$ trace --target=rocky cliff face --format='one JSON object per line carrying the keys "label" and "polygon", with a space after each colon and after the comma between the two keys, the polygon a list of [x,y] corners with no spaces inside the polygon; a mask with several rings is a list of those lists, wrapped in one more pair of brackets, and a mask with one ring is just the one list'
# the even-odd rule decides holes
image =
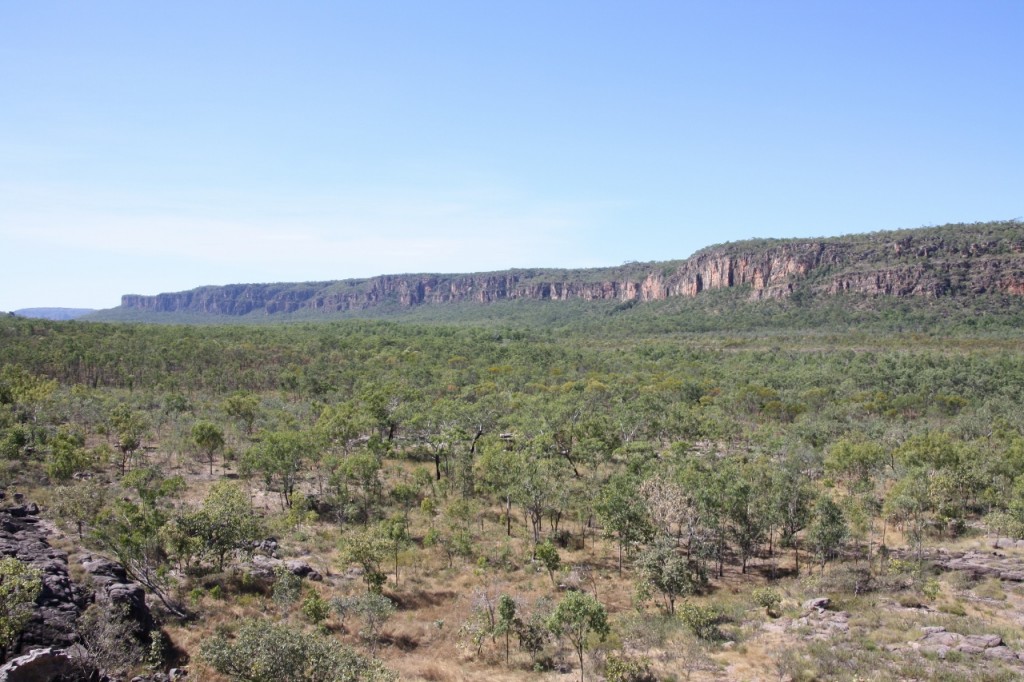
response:
{"label": "rocky cliff face", "polygon": [[569,271],[527,270],[458,275],[387,275],[364,280],[294,284],[234,285],[150,296],[128,295],[122,298],[122,308],[156,312],[190,312],[221,315],[275,314],[308,311],[330,313],[362,310],[386,305],[407,308],[415,306],[465,302],[484,304],[504,300],[654,301],[676,296],[693,297],[710,290],[740,287],[748,290],[751,300],[786,297],[799,289],[818,296],[856,293],[871,296],[938,296],[998,293],[1024,296],[1024,224],[1013,222],[950,226],[831,239],[743,242],[708,248],[683,261],[627,265],[620,268]]}

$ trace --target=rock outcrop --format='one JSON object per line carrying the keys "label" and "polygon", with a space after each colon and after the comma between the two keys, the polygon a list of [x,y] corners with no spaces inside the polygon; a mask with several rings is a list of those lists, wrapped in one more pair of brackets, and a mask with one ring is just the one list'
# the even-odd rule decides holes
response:
{"label": "rock outcrop", "polygon": [[922,639],[904,644],[886,645],[888,651],[918,651],[932,654],[943,660],[952,652],[977,656],[983,656],[1016,664],[1024,661],[1024,652],[1016,652],[1005,645],[1000,636],[996,634],[964,635],[954,632],[947,631],[943,626],[921,627],[923,634]]}
{"label": "rock outcrop", "polygon": [[[1008,556],[999,550],[985,551],[970,550],[966,551],[951,551],[942,548],[923,552],[920,558],[940,570],[962,572],[976,579],[993,578],[1010,582],[1024,582],[1024,561],[1015,556]],[[916,559],[917,555],[913,551],[892,551],[892,555],[899,558]],[[1012,543],[1016,545],[1015,541],[1003,540],[1003,544]]]}
{"label": "rock outcrop", "polygon": [[120,308],[157,313],[181,312],[233,316],[299,313],[342,313],[387,306],[402,309],[418,306],[458,303],[486,304],[504,300],[654,301],[674,297],[693,297],[715,289],[744,288],[751,300],[789,297],[798,290],[814,295],[862,294],[868,296],[932,297],[994,293],[1024,296],[1024,224],[1011,221],[808,240],[766,240],[741,242],[707,248],[682,261],[628,263],[620,267],[583,270],[528,269],[486,273],[447,275],[434,274],[388,275],[368,279],[294,284],[245,284],[203,288],[153,296],[125,295]]}
{"label": "rock outcrop", "polygon": [[92,676],[83,671],[66,649],[57,649],[49,647],[34,650],[27,654],[15,658],[0,667],[0,682],[44,682],[52,680],[89,680]]}
{"label": "rock outcrop", "polygon": [[90,601],[87,591],[81,586],[73,582],[68,572],[68,559],[67,554],[50,546],[46,539],[46,532],[40,526],[37,508],[33,503],[0,510],[0,556],[11,556],[41,571],[43,585],[31,618],[9,653],[16,654],[38,647],[67,647],[77,639],[75,631],[78,618]]}
{"label": "rock outcrop", "polygon": [[47,533],[38,516],[38,507],[31,503],[0,510],[0,555],[13,557],[41,571],[43,585],[28,623],[9,650],[7,655],[17,655],[39,648],[64,649],[79,641],[77,630],[79,617],[92,602],[126,615],[136,636],[142,641],[147,641],[156,624],[146,602],[144,588],[130,580],[121,565],[105,559],[87,556],[79,559],[89,577],[88,586],[75,582],[69,574],[67,553],[51,547],[47,540]]}

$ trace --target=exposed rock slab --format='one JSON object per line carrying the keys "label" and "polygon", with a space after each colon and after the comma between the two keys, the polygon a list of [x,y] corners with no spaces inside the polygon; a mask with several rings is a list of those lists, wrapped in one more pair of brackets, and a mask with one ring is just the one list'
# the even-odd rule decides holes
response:
{"label": "exposed rock slab", "polygon": [[0,510],[0,556],[11,556],[41,571],[43,585],[28,623],[10,649],[11,654],[25,653],[35,648],[63,649],[76,643],[79,638],[76,631],[80,615],[92,602],[125,612],[136,635],[141,641],[148,641],[149,633],[156,625],[148,606],[143,588],[129,579],[122,566],[106,559],[87,555],[80,560],[89,575],[91,586],[77,584],[69,575],[67,553],[49,546],[47,532],[38,516],[39,508],[31,504]]}
{"label": "exposed rock slab", "polygon": [[69,646],[77,639],[75,629],[79,615],[90,601],[87,591],[72,581],[68,571],[68,557],[65,553],[50,546],[45,537],[47,532],[39,525],[38,508],[34,505],[21,505],[0,511],[0,556],[13,557],[39,570],[42,575],[42,589],[36,600],[36,606],[25,628],[11,648],[13,654],[22,653],[36,647],[52,647],[61,648]]}

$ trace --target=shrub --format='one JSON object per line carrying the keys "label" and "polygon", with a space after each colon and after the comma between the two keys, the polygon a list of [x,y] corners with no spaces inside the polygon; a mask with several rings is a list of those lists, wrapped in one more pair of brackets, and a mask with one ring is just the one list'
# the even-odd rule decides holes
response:
{"label": "shrub", "polygon": [[81,615],[79,631],[88,654],[88,662],[110,674],[124,676],[144,659],[145,652],[134,634],[134,624],[127,617],[127,608],[108,610],[94,603]]}
{"label": "shrub", "polygon": [[718,623],[720,616],[719,612],[713,606],[706,606],[690,603],[685,603],[680,606],[678,613],[681,620],[688,629],[699,639],[713,641],[721,638],[721,634],[718,628]]}
{"label": "shrub", "polygon": [[273,587],[273,601],[280,606],[284,607],[293,603],[298,600],[302,590],[302,578],[294,574],[283,565],[275,568],[275,581]]}
{"label": "shrub", "polygon": [[758,588],[752,591],[752,596],[754,603],[761,607],[765,608],[767,613],[772,616],[778,614],[777,610],[782,600],[781,594],[776,590],[769,588]]}
{"label": "shrub", "polygon": [[199,656],[220,673],[244,682],[276,682],[286,680],[290,682],[380,682],[394,680],[395,676],[377,661],[361,656],[334,639],[318,633],[308,633],[289,625],[272,623],[265,620],[250,620],[243,623],[232,641],[221,632],[202,644]]}
{"label": "shrub", "polygon": [[605,665],[605,675],[607,682],[656,682],[657,679],[651,671],[649,662],[645,659],[637,659],[622,655],[608,655]]}
{"label": "shrub", "polygon": [[561,560],[556,547],[550,541],[546,541],[536,546],[536,554],[537,558],[547,571],[551,580],[553,585],[555,584],[555,574],[561,566]]}
{"label": "shrub", "polygon": [[43,586],[41,571],[13,557],[2,557],[0,561],[0,653],[16,638],[33,614],[33,605]]}
{"label": "shrub", "polygon": [[315,625],[320,623],[325,620],[329,615],[331,608],[330,604],[322,597],[318,591],[312,590],[302,603],[301,608],[303,615]]}

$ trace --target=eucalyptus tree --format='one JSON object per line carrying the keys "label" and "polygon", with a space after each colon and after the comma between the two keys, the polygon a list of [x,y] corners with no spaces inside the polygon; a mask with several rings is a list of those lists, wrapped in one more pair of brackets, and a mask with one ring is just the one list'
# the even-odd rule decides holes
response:
{"label": "eucalyptus tree", "polygon": [[815,507],[814,518],[808,529],[807,535],[808,543],[815,552],[820,562],[820,567],[823,571],[827,561],[837,554],[849,532],[845,517],[839,506],[829,496],[821,496]]}
{"label": "eucalyptus tree", "polygon": [[241,463],[242,474],[258,474],[262,477],[267,490],[276,487],[281,499],[283,509],[290,508],[292,501],[292,494],[300,480],[307,462],[315,453],[316,442],[307,432],[283,430],[262,433],[258,441],[244,453]]}
{"label": "eucalyptus tree", "polygon": [[578,591],[568,593],[557,605],[546,623],[548,628],[555,636],[568,638],[576,653],[580,664],[580,681],[584,680],[584,654],[590,643],[591,638],[595,637],[602,641],[611,633],[605,608],[594,596]]}
{"label": "eucalyptus tree", "polygon": [[618,547],[618,570],[621,575],[623,553],[631,554],[634,547],[650,539],[654,535],[643,499],[639,492],[639,481],[627,474],[618,474],[610,479],[599,491],[596,511],[605,528],[605,532],[615,536]]}
{"label": "eucalyptus tree", "polygon": [[213,476],[213,467],[217,453],[223,450],[225,443],[224,433],[218,426],[208,421],[199,421],[192,426],[191,433],[191,441],[196,448],[201,462],[209,464],[209,475]]}
{"label": "eucalyptus tree", "polygon": [[173,615],[187,617],[187,611],[175,594],[173,580],[168,569],[167,553],[163,544],[164,528],[170,519],[170,499],[180,494],[186,485],[181,477],[166,478],[158,469],[149,467],[132,470],[122,480],[122,485],[135,493],[135,500],[125,496],[115,501],[104,510],[96,524],[92,536],[102,549],[112,554],[123,567],[130,578],[146,587]]}

